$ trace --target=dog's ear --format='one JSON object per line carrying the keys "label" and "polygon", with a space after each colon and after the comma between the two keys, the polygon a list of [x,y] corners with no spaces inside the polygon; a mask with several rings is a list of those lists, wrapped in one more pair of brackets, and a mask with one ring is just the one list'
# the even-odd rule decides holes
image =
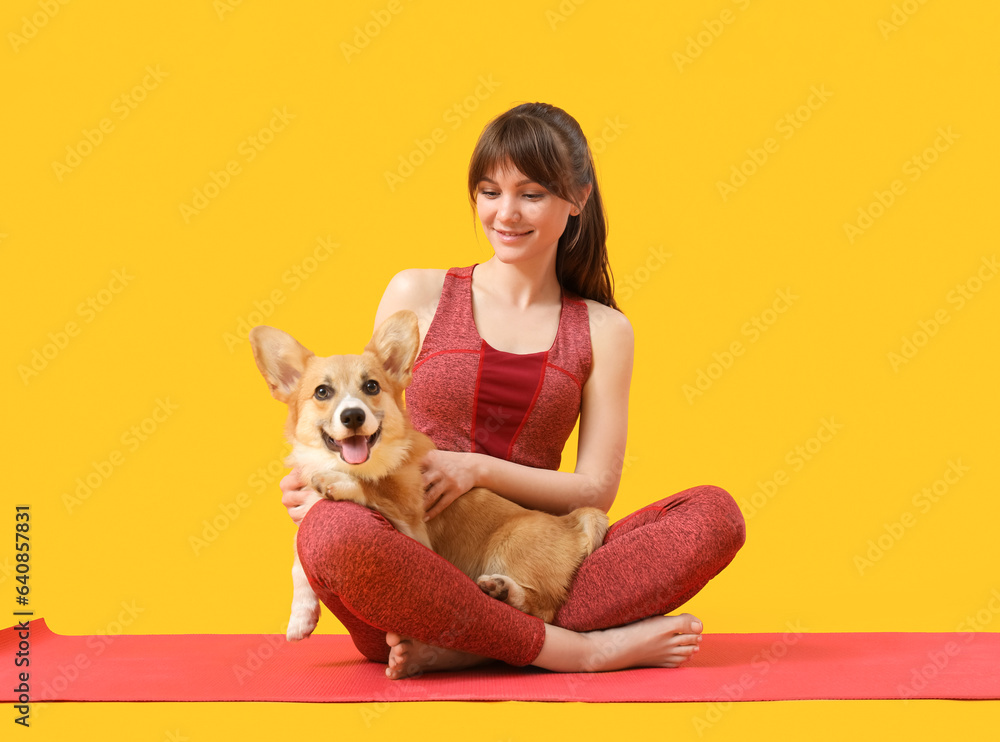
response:
{"label": "dog's ear", "polygon": [[374,353],[381,363],[386,373],[402,387],[408,386],[412,377],[412,370],[419,348],[420,339],[416,314],[408,310],[401,310],[388,317],[376,330],[365,350]]}
{"label": "dog's ear", "polygon": [[257,366],[267,382],[273,397],[288,404],[304,370],[306,363],[314,354],[285,332],[269,326],[257,326],[250,331],[249,336]]}

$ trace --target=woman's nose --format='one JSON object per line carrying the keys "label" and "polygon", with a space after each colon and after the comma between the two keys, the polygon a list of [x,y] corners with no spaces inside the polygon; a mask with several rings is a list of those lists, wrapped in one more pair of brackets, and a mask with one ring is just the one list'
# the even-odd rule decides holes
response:
{"label": "woman's nose", "polygon": [[519,220],[519,209],[516,199],[507,197],[502,197],[498,209],[498,215],[501,221],[506,222],[514,222]]}

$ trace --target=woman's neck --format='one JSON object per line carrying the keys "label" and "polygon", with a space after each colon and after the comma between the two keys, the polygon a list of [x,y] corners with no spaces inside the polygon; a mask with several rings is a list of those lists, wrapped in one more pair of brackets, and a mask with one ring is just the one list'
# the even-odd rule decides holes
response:
{"label": "woman's neck", "polygon": [[561,289],[556,274],[554,264],[542,267],[536,264],[522,263],[502,263],[495,256],[476,267],[474,274],[475,284],[488,292],[496,299],[515,307],[523,309],[535,304],[558,303],[561,299]]}

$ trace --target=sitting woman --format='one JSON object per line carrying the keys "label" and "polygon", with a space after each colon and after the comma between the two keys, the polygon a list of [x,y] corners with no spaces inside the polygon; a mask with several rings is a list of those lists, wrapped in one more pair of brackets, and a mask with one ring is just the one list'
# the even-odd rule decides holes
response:
{"label": "sitting woman", "polygon": [[[483,264],[448,270],[406,270],[393,277],[380,302],[374,325],[403,308],[418,313],[422,344],[406,399],[412,422],[440,448],[424,458],[427,516],[432,519],[473,486],[483,486],[523,506],[559,514],[587,504],[608,511],[615,498],[623,467],[634,340],[631,325],[615,304],[605,242],[606,224],[591,154],[579,124],[559,107],[535,103],[519,105],[491,121],[480,136],[469,169],[469,194],[495,254]],[[282,480],[283,501],[299,528],[300,561],[318,596],[348,629],[357,648],[370,660],[385,662],[390,678],[499,660],[518,666],[530,664],[556,671],[597,671],[643,666],[677,667],[698,651],[703,625],[690,614],[665,615],[687,601],[731,561],[745,541],[744,519],[730,494],[714,486],[699,486],[655,502],[612,524],[602,545],[584,560],[552,625],[489,597],[447,561],[393,528],[380,514],[354,504],[323,499],[292,472]],[[561,451],[579,416],[578,458],[574,472],[558,472]]]}

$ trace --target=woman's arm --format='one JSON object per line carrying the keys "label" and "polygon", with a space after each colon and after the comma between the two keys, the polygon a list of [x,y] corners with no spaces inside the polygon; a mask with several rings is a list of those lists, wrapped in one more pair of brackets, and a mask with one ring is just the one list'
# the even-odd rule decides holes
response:
{"label": "woman's arm", "polygon": [[592,359],[591,373],[583,389],[576,469],[571,473],[528,467],[483,454],[436,451],[428,455],[425,481],[429,486],[426,502],[435,504],[426,515],[433,518],[455,499],[473,486],[482,486],[526,507],[561,514],[582,506],[593,506],[607,512],[615,499],[622,472],[627,434],[628,402],[633,363],[634,337],[631,325],[622,313],[589,300]]}

